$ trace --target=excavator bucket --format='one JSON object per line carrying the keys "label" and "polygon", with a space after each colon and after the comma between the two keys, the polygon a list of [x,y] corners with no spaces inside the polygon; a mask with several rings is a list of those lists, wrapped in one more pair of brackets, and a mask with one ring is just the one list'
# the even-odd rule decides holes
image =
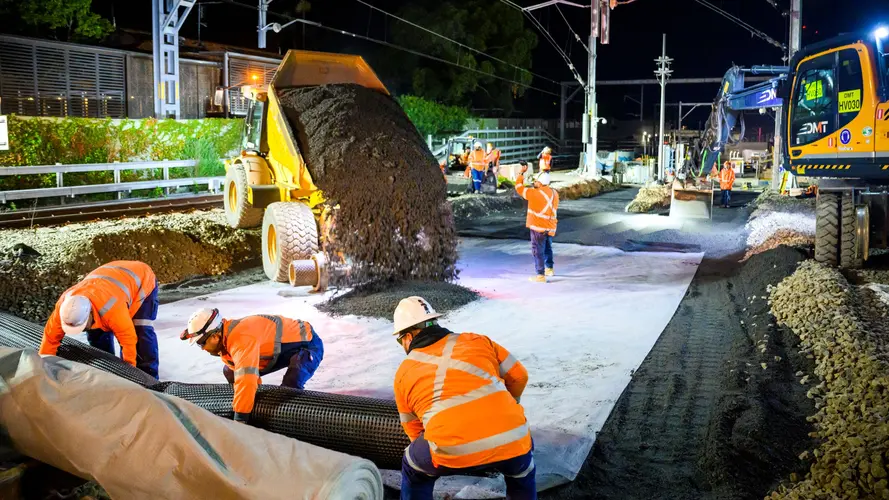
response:
{"label": "excavator bucket", "polygon": [[322,85],[327,84],[342,84],[353,83],[388,94],[387,89],[363,58],[359,56],[343,54],[293,50],[289,50],[280,64],[271,84],[273,88],[279,90],[287,88]]}
{"label": "excavator bucket", "polygon": [[669,217],[686,218],[703,218],[708,219],[712,218],[713,196],[713,189],[702,189],[686,188],[674,186],[672,191]]}

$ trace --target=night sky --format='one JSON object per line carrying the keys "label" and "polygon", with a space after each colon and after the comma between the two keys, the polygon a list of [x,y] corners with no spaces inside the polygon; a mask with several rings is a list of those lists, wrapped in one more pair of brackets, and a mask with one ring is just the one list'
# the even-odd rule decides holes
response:
{"label": "night sky", "polygon": [[[667,34],[667,55],[674,58],[674,77],[720,77],[731,65],[780,64],[783,51],[759,39],[731,21],[691,0],[637,0],[630,4],[618,6],[612,13],[611,45],[599,46],[598,79],[654,78],[655,58],[660,55],[662,32]],[[845,32],[869,30],[879,23],[889,24],[889,0],[803,0],[803,46]],[[268,48],[273,51],[301,48],[329,51],[342,51],[361,54],[375,67],[391,68],[391,62],[404,55],[400,51],[311,27],[305,27],[305,46],[302,27],[295,25],[278,34],[268,32]],[[400,22],[370,10],[353,0],[314,0],[307,18],[329,26],[381,39],[391,37],[391,24]],[[231,4],[200,0],[205,6],[201,37],[205,40],[256,48],[256,10]],[[787,42],[787,20],[766,0],[709,0],[715,5],[735,15],[781,42]],[[119,27],[149,31],[151,19],[147,0],[94,0],[94,10],[109,18],[113,13]],[[535,15],[571,57],[581,74],[586,77],[585,50],[576,43],[554,6],[535,11]],[[639,105],[623,98],[625,94],[639,100],[640,86],[628,87],[600,87],[599,94],[600,115],[631,120],[630,113],[638,113]],[[571,80],[571,74],[554,49],[541,35],[531,70],[557,80]],[[558,117],[558,98],[530,90],[517,106],[517,116],[540,117]],[[718,85],[698,85],[668,86],[667,102],[713,101]],[[562,10],[578,34],[585,40],[589,32],[589,10],[563,5]],[[298,0],[273,0],[268,21],[281,20],[270,13],[276,12],[293,16]],[[645,86],[646,119],[653,117],[660,90],[655,86]],[[197,38],[197,11],[196,7],[183,28],[182,37]],[[367,0],[371,4],[395,13],[407,0]],[[557,92],[559,87],[536,78],[532,85]],[[386,83],[405,81],[404,75],[381,74]],[[689,117],[694,122],[706,119],[707,110]],[[576,100],[570,112],[573,116],[582,111]],[[787,9],[791,0],[775,0],[780,7]],[[516,0],[525,7],[541,0]],[[237,0],[253,8],[258,0]],[[132,9],[136,3],[145,5],[144,9]]]}

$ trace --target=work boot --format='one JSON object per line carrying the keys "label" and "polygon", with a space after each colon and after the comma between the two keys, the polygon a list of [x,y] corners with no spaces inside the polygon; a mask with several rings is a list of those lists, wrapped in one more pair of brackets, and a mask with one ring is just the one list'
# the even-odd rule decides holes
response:
{"label": "work boot", "polygon": [[531,277],[528,279],[532,282],[541,283],[546,283],[546,277],[543,275],[536,275]]}
{"label": "work boot", "polygon": [[545,276],[550,277],[554,276],[554,269],[552,268],[546,268],[545,272]]}

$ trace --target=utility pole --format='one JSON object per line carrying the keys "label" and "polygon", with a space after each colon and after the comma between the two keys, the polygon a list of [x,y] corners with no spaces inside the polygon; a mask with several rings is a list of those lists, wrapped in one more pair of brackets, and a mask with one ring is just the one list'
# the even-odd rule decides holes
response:
{"label": "utility pole", "polygon": [[654,60],[658,63],[658,70],[654,73],[658,77],[661,88],[660,115],[658,142],[658,175],[661,180],[665,180],[666,161],[664,148],[665,130],[665,92],[667,80],[672,71],[669,67],[674,59],[666,57],[666,34],[663,34],[662,51],[662,56]]}
{"label": "utility pole", "polygon": [[267,15],[268,7],[272,0],[258,0],[259,4],[258,15],[259,16],[258,23],[258,48],[262,49],[266,49]]}
{"label": "utility pole", "polygon": [[593,172],[594,176],[598,176],[597,161],[597,157],[598,119],[596,107],[596,68],[598,24],[598,4],[599,0],[592,0],[591,17],[591,32],[589,38],[588,76],[587,83],[587,95],[586,100],[590,134],[588,138],[586,137],[585,173]]}

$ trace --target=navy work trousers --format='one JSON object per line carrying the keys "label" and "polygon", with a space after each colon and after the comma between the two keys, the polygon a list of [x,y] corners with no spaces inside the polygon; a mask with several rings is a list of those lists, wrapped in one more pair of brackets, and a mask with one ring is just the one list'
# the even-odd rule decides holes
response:
{"label": "navy work trousers", "polygon": [[503,473],[506,485],[506,498],[510,500],[532,500],[537,498],[533,450],[523,455],[499,462],[466,468],[450,468],[433,464],[428,443],[422,434],[405,449],[402,466],[401,500],[432,500],[435,481],[441,476],[464,475],[493,471]]}
{"label": "navy work trousers", "polygon": [[554,265],[554,258],[552,246],[552,236],[545,232],[542,233],[534,230],[530,230],[532,253],[535,263],[536,273],[543,276],[546,268],[552,269]]}
{"label": "navy work trousers", "polygon": [[728,207],[730,203],[731,197],[731,190],[729,189],[723,189],[722,191],[721,189],[722,199],[722,206],[724,207]]}
{"label": "navy work trousers", "polygon": [[[323,344],[319,336],[313,331],[312,341],[283,343],[281,347],[281,351],[275,363],[260,370],[260,377],[287,368],[280,386],[303,390],[305,384],[314,374],[323,358]],[[224,366],[223,373],[229,383],[234,384],[234,372],[230,367]]]}
{"label": "navy work trousers", "polygon": [[[158,298],[158,286],[155,282],[155,286],[151,293],[144,301],[133,317],[133,322],[137,337],[136,352],[137,356],[136,363],[137,368],[158,379],[159,358],[157,337],[153,327],[153,321],[156,320],[159,305]],[[114,355],[114,337],[112,332],[99,329],[87,330],[87,337],[89,345]]]}
{"label": "navy work trousers", "polygon": [[480,192],[482,184],[484,180],[485,173],[486,172],[474,169],[471,169],[472,192]]}

